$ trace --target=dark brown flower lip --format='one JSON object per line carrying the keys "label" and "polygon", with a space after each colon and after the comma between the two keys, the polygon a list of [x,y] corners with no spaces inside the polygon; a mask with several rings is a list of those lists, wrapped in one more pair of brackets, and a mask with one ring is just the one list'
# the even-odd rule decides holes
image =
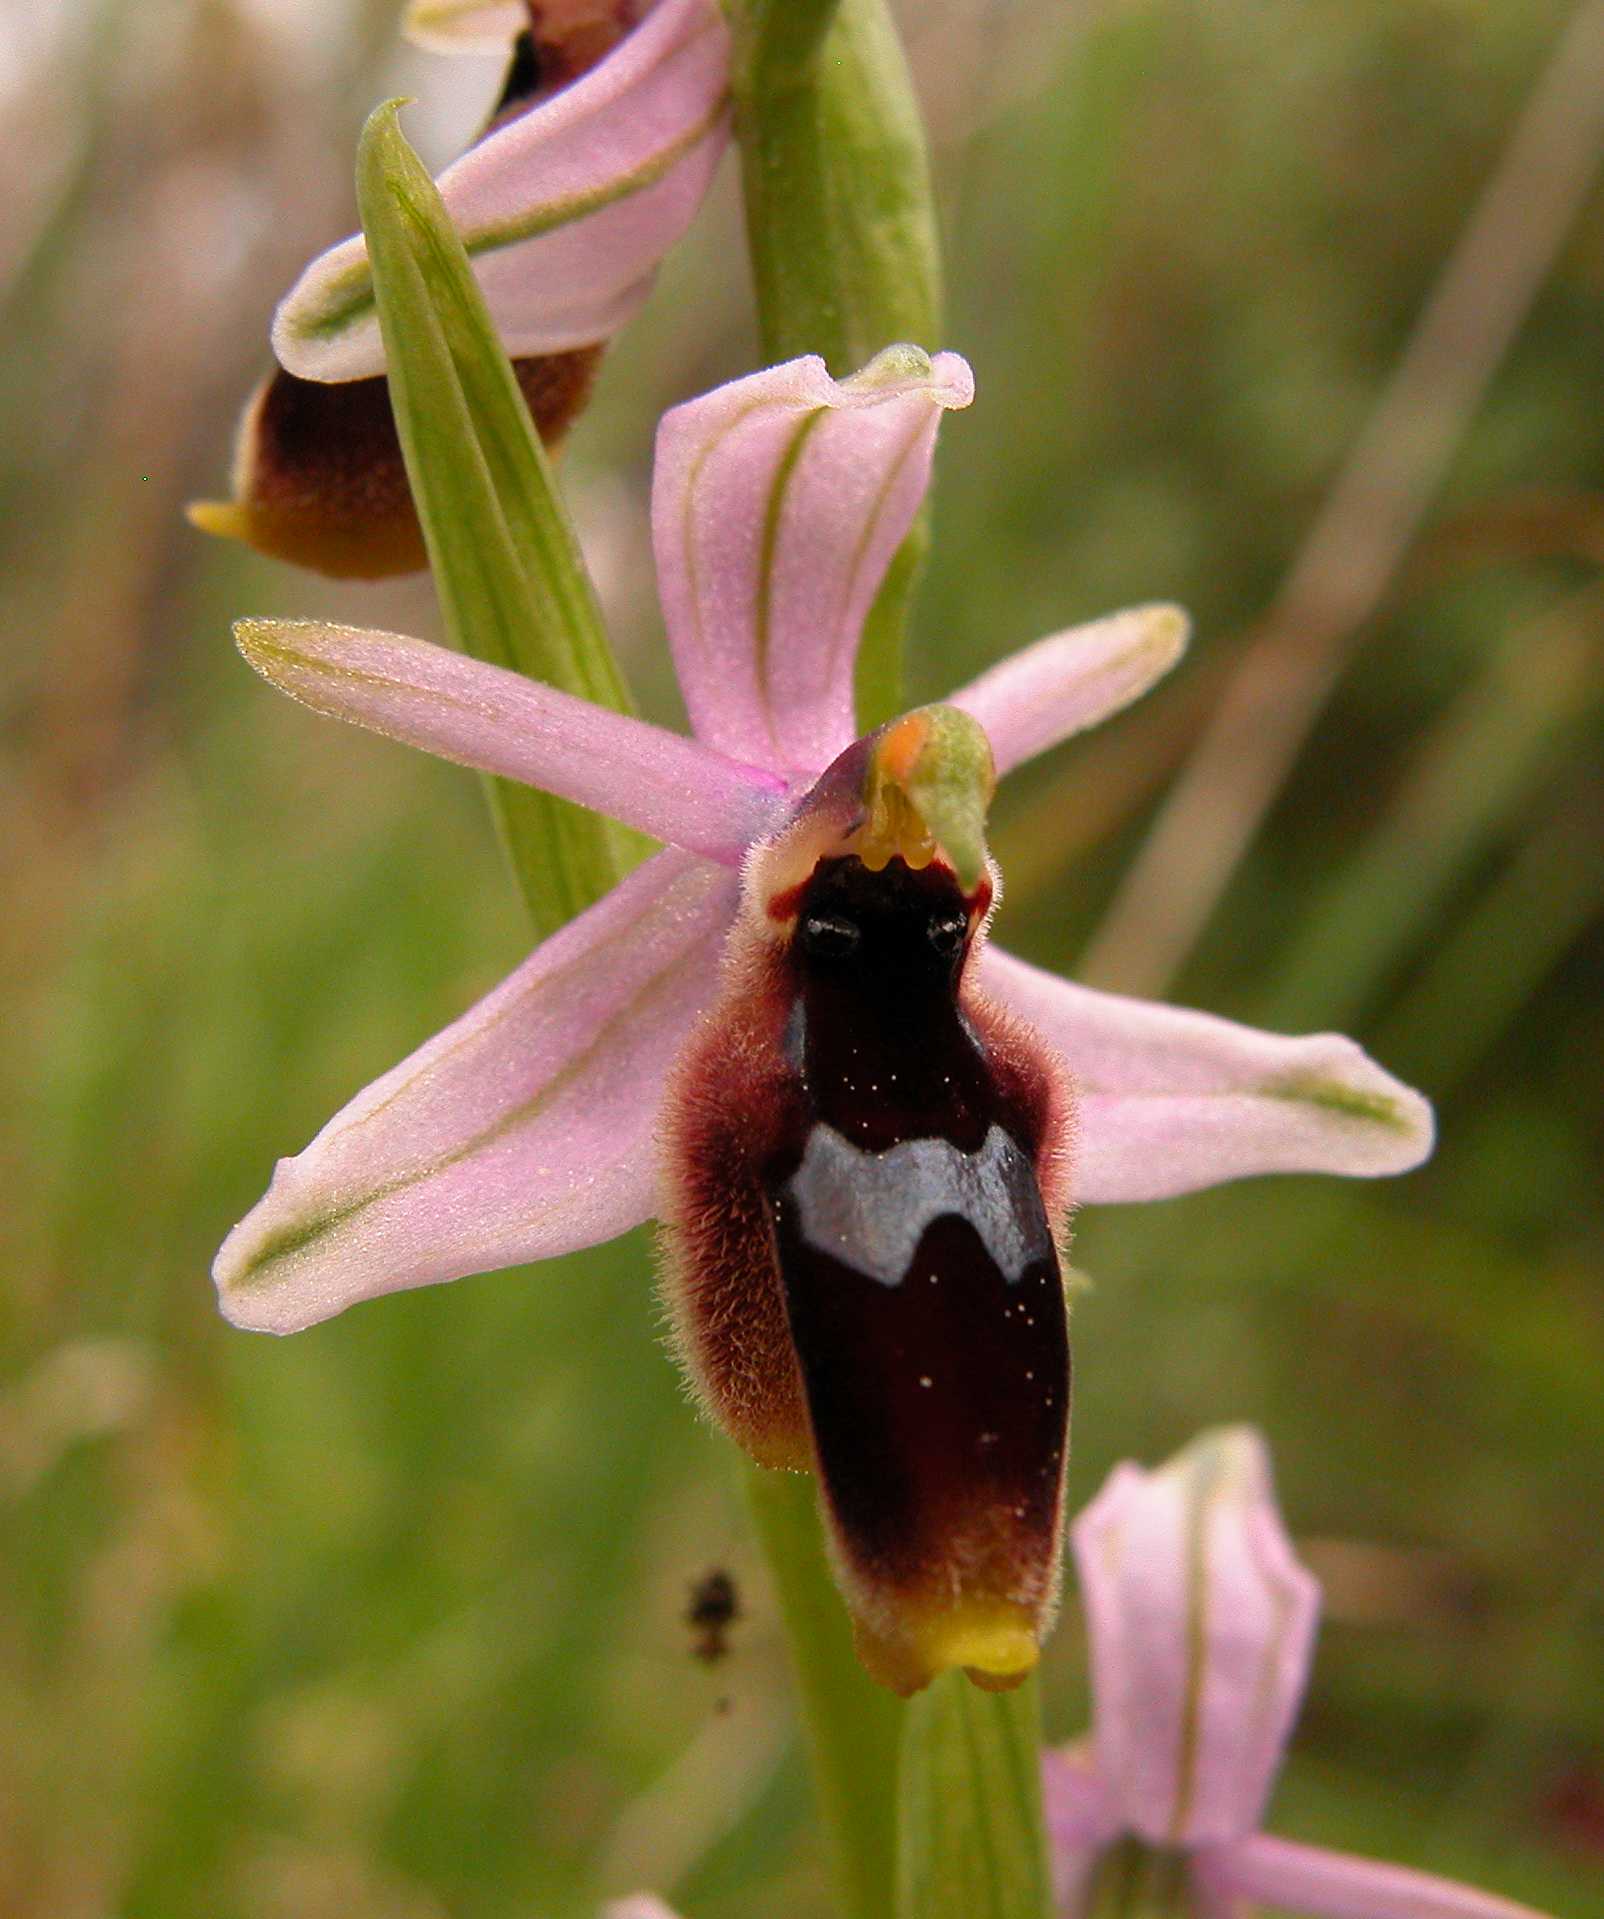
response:
{"label": "dark brown flower lip", "polygon": [[973,924],[950,930],[964,896],[949,866],[894,856],[877,872],[852,853],[821,860],[804,888],[782,976],[795,997],[794,1095],[763,1172],[778,1274],[837,1566],[854,1613],[861,1652],[874,1675],[903,1693],[958,1665],[992,1685],[1016,1684],[1034,1665],[1056,1586],[1069,1385],[1067,1314],[1053,1228],[1037,1177],[1041,1114],[999,1071],[961,1001]]}
{"label": "dark brown flower lip", "polygon": [[[241,420],[230,500],[192,502],[186,515],[201,531],[241,540],[267,555],[337,578],[382,579],[420,570],[428,561],[409,486],[385,375],[344,382],[315,382],[276,367],[253,396]],[[598,346],[516,361],[513,368],[533,421],[549,449],[556,451],[588,397],[605,348]]]}

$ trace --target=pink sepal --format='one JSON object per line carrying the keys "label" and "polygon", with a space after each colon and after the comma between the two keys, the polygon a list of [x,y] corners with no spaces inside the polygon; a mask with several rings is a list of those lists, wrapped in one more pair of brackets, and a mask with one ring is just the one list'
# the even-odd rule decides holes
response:
{"label": "pink sepal", "polygon": [[988,947],[981,962],[986,989],[1034,1024],[1063,1055],[1081,1091],[1076,1197],[1087,1204],[1157,1200],[1259,1173],[1320,1172],[1372,1177],[1405,1172],[1429,1155],[1433,1138],[1432,1110],[1423,1098],[1387,1073],[1352,1041],[1336,1034],[1284,1038],[1204,1013],[1089,989]]}
{"label": "pink sepal", "polygon": [[655,1129],[664,1078],[692,1023],[715,992],[719,955],[736,900],[736,876],[691,854],[661,853],[543,945],[477,1006],[360,1094],[297,1157],[281,1161],[268,1193],[227,1238],[213,1267],[223,1312],[243,1328],[288,1333],[328,1318],[362,1299],[558,1254],[610,1238],[645,1220],[655,1209]]}

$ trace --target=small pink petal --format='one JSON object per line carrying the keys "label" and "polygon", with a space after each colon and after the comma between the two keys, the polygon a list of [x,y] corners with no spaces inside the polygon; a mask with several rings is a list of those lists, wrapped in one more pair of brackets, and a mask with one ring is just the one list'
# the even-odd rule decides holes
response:
{"label": "small pink petal", "polygon": [[1083,1912],[1094,1875],[1105,1849],[1122,1833],[1118,1808],[1096,1770],[1090,1750],[1082,1747],[1063,1747],[1042,1753],[1043,1806],[1052,1871],[1055,1906],[1058,1912],[1069,1915]]}
{"label": "small pink petal", "polygon": [[854,739],[853,674],[862,625],[876,591],[924,496],[940,414],[972,399],[972,376],[961,357],[891,347],[857,375],[836,382],[818,357],[804,357],[736,381],[666,414],[659,428],[653,491],[653,533],[661,598],[682,689],[696,734],[727,754],[784,772],[817,772]]}
{"label": "small pink petal", "polygon": [[678,1919],[673,1910],[653,1894],[639,1894],[623,1900],[609,1903],[604,1910],[602,1919]]}
{"label": "small pink petal", "polygon": [[[729,36],[717,0],[666,0],[605,59],[554,97],[490,133],[439,176],[440,191],[466,245],[504,344],[513,358],[551,353],[603,340],[623,325],[646,296],[657,264],[687,229],[705,194],[728,137]],[[345,381],[381,373],[385,364],[364,240],[357,235],[315,259],[281,305],[274,321],[273,347],[282,365],[306,380]]]}
{"label": "small pink petal", "polygon": [[1101,992],[1061,979],[988,946],[981,960],[985,988],[1039,1028],[1064,1056],[1081,1090],[1076,1194],[1086,1204],[1158,1200],[1246,1176],[1280,1172],[1324,1172],[1358,1176],[1396,1175],[1417,1165],[1430,1153],[1434,1128],[1429,1103],[1378,1066],[1352,1041],[1334,1034],[1284,1038],[1211,1015]]}
{"label": "small pink petal", "polygon": [[238,621],[235,636],[245,659],[277,688],[322,714],[351,722],[464,765],[539,787],[726,865],[739,865],[750,842],[772,826],[784,789],[774,776],[742,767],[696,742],[439,646],[403,636],[312,621]]}
{"label": "small pink petal", "polygon": [[1206,1435],[1154,1473],[1124,1463],[1071,1529],[1090,1638],[1097,1767],[1119,1809],[1121,1823],[1155,1846],[1214,1844],[1251,1830],[1261,1814],[1302,1694],[1320,1604],[1317,1582],[1297,1563],[1275,1507],[1263,1441],[1248,1428]]}
{"label": "small pink petal", "polygon": [[1186,646],[1190,625],[1179,607],[1153,604],[1128,610],[1052,635],[1013,655],[949,697],[946,703],[962,708],[980,723],[990,738],[999,775],[1081,731],[1099,724],[1143,694],[1176,664]]}
{"label": "small pink petal", "polygon": [[1409,1869],[1256,1834],[1198,1855],[1193,1866],[1194,1878],[1228,1897],[1321,1919],[1546,1919],[1533,1908],[1448,1880]]}
{"label": "small pink petal", "polygon": [[719,953],[737,900],[735,875],[681,851],[668,851],[646,863],[593,908],[546,942],[472,1010],[351,1101],[298,1157],[280,1162],[268,1194],[226,1240],[213,1267],[224,1314],[240,1326],[279,1333],[298,1330],[378,1295],[549,1256],[611,1238],[650,1216],[655,1206],[655,1128],[663,1080],[692,1023],[716,990]]}

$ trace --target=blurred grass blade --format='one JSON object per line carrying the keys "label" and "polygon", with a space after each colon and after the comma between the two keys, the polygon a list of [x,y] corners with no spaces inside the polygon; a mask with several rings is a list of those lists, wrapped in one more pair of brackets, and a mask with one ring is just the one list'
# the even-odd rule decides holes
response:
{"label": "blurred grass blade", "polygon": [[1050,1879],[1041,1801],[1039,1697],[1035,1678],[1008,1694],[984,1692],[956,1671],[939,1677],[908,1709],[901,1759],[901,1808],[897,1919],[1051,1919]]}
{"label": "blurred grass blade", "polygon": [[1595,733],[1601,684],[1595,636],[1604,610],[1604,590],[1595,584],[1579,590],[1530,624],[1502,638],[1479,674],[1456,698],[1426,738],[1393,799],[1368,839],[1312,899],[1265,1005],[1265,1023],[1291,1030],[1313,1023],[1347,1026],[1360,1023],[1393,969],[1444,922],[1444,907],[1464,878],[1502,837],[1558,765],[1564,765]]}
{"label": "blurred grass blade", "polygon": [[[575,537],[539,441],[457,235],[429,176],[400,131],[393,101],[371,115],[358,151],[357,183],[402,449],[446,627],[460,649],[623,712],[630,704]],[[492,787],[510,857],[539,932],[546,935],[595,901],[633,865],[649,843],[639,836],[570,804],[501,780]]]}
{"label": "blurred grass blade", "polygon": [[1440,1100],[1501,1039],[1547,975],[1588,927],[1604,917],[1604,860],[1599,857],[1599,822],[1604,819],[1604,785],[1589,777],[1540,825],[1462,916],[1437,937],[1421,975],[1377,1033],[1378,1056],[1407,1060],[1410,1072]]}

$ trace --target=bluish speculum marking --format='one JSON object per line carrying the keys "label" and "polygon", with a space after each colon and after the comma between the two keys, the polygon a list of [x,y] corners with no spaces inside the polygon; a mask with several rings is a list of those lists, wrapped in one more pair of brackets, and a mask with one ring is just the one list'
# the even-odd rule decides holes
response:
{"label": "bluish speculum marking", "polygon": [[790,1033],[805,1092],[793,1127],[765,1175],[786,1305],[826,1495],[847,1555],[878,1584],[930,1593],[1014,1592],[1049,1579],[1067,1427],[1069,1359],[1062,1277],[1034,1170],[1038,1124],[960,1007],[959,986],[972,928],[956,879],[939,864],[914,872],[899,860],[873,875],[855,859],[823,861],[802,894],[791,958],[797,1009]]}
{"label": "bluish speculum marking", "polygon": [[1032,1261],[1052,1258],[1051,1238],[1031,1165],[1015,1140],[994,1123],[978,1153],[965,1153],[944,1138],[909,1140],[878,1154],[864,1153],[823,1121],[811,1130],[802,1163],[787,1189],[797,1208],[799,1233],[809,1246],[890,1287],[907,1279],[925,1229],[947,1213],[963,1219],[974,1228],[990,1258],[1011,1284],[1019,1283]]}

